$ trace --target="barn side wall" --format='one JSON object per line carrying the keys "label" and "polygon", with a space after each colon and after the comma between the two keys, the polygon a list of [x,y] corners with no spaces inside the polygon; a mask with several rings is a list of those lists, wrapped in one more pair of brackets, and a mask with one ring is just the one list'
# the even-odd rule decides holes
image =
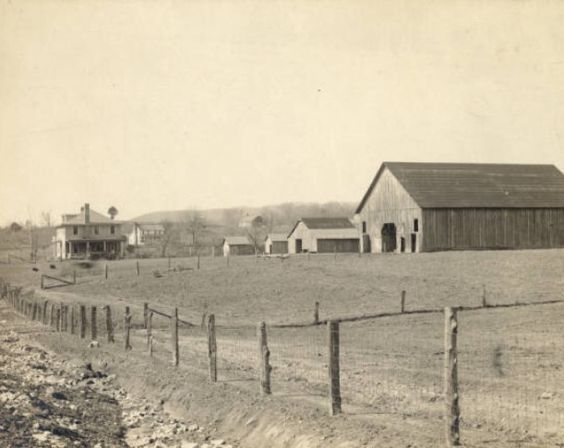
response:
{"label": "barn side wall", "polygon": [[[421,229],[422,211],[405,189],[386,167],[380,176],[369,197],[361,211],[355,218],[361,237],[361,251],[366,252],[378,253],[382,251],[382,229],[385,223],[393,223],[396,228],[396,252],[400,252],[401,248],[400,242],[403,237],[406,242],[406,252],[411,252],[411,235],[415,234],[416,247],[415,252],[421,251],[421,242],[424,235]],[[362,232],[362,222],[366,222],[366,232]],[[415,219],[418,219],[418,230],[415,229]],[[369,240],[370,248],[368,248],[367,240]]]}
{"label": "barn side wall", "polygon": [[564,248],[564,209],[554,209],[541,208],[537,209],[423,209],[423,232],[425,236],[422,249],[424,251],[482,249],[521,249],[544,248]]}

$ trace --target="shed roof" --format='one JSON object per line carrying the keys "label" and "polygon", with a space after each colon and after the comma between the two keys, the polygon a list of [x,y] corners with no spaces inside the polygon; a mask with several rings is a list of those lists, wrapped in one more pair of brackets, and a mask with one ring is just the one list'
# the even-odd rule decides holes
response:
{"label": "shed roof", "polygon": [[286,242],[287,240],[287,236],[286,234],[278,233],[271,233],[273,234],[268,234],[266,239],[270,239],[273,242]]}
{"label": "shed roof", "polygon": [[290,232],[289,231],[288,237],[293,234],[298,225],[303,222],[305,226],[309,229],[327,230],[342,229],[356,229],[352,223],[349,218],[343,217],[310,217],[308,218],[302,218],[298,220]]}
{"label": "shed roof", "polygon": [[564,208],[564,174],[553,165],[495,164],[435,163],[384,162],[375,177],[356,210],[358,214],[368,199],[384,169],[388,168],[418,205],[423,208]]}
{"label": "shed roof", "polygon": [[141,223],[137,224],[140,229],[146,231],[164,231],[164,226],[163,224],[155,223]]}
{"label": "shed roof", "polygon": [[308,218],[301,218],[301,221],[310,229],[332,229],[355,228],[348,217],[310,217]]}
{"label": "shed roof", "polygon": [[229,245],[251,245],[250,241],[249,240],[246,236],[226,236],[224,239],[224,243],[226,243]]}

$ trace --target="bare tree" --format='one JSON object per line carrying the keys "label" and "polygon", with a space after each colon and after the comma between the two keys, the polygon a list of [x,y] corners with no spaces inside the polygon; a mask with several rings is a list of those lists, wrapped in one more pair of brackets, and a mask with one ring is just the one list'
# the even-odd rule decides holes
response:
{"label": "bare tree", "polygon": [[41,214],[41,219],[43,224],[47,227],[51,227],[52,223],[51,222],[51,212],[49,211],[42,211]]}
{"label": "bare tree", "polygon": [[160,222],[163,226],[163,234],[160,240],[161,246],[161,257],[165,257],[167,253],[167,250],[175,237],[177,230],[173,222],[167,220]]}
{"label": "bare tree", "polygon": [[187,232],[191,237],[192,245],[196,251],[196,254],[198,254],[201,246],[201,239],[206,232],[207,225],[205,220],[199,211],[195,210],[190,210],[186,216],[183,220],[182,224],[183,230]]}
{"label": "bare tree", "polygon": [[252,220],[250,225],[247,230],[248,235],[250,239],[256,250],[262,247],[262,243],[266,235],[266,226],[263,218],[259,215]]}

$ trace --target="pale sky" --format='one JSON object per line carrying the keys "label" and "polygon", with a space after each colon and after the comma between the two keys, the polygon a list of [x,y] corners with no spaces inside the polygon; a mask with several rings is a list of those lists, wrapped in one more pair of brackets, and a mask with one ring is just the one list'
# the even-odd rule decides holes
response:
{"label": "pale sky", "polygon": [[56,214],[76,212],[84,201],[102,213],[115,204],[122,219],[155,210],[265,205],[287,201],[359,201],[382,161],[552,163],[564,170],[564,1],[397,1],[284,1],[0,0],[0,225],[30,217],[37,220],[42,209]]}

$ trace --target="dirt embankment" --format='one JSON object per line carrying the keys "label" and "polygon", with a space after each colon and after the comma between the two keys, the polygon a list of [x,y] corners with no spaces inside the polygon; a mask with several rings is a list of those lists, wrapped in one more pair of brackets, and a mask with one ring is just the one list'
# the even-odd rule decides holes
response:
{"label": "dirt embankment", "polygon": [[22,318],[0,301],[0,447],[92,447],[96,448],[119,447],[173,447],[192,448],[231,447],[215,433],[190,421],[179,421],[165,411],[162,402],[129,394],[119,386],[115,374],[110,374],[107,364],[68,360],[38,344],[35,340],[49,338],[49,330]]}

